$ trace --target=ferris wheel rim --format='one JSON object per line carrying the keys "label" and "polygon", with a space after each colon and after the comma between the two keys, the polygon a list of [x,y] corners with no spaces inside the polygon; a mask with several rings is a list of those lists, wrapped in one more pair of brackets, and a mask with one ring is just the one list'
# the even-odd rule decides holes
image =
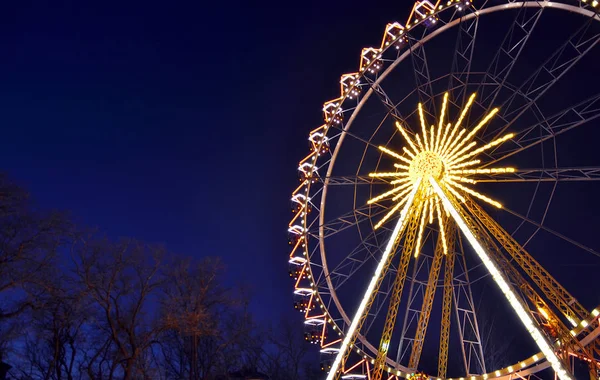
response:
{"label": "ferris wheel rim", "polygon": [[[407,50],[394,60],[377,78],[366,93],[360,100],[359,104],[353,111],[348,121],[344,126],[331,158],[327,164],[328,168],[321,190],[321,198],[319,214],[319,249],[322,263],[321,267],[329,289],[329,296],[335,304],[345,323],[349,324],[350,320],[337,295],[335,288],[331,282],[325,247],[323,229],[325,209],[330,177],[343,141],[360,110],[374,92],[373,86],[381,83],[390,72],[410,55],[411,51]],[[479,10],[457,18],[435,30],[417,42],[419,46],[423,45],[433,38],[457,25],[462,21],[490,13],[522,7],[541,8],[546,7],[568,11],[590,17],[600,21],[598,14],[586,9],[572,5],[559,3],[527,1],[497,5]],[[377,350],[360,332],[357,337],[372,352]],[[408,369],[390,358],[386,358],[386,362],[394,367],[404,370]],[[307,183],[307,193],[309,193],[311,184]],[[305,215],[303,225],[307,228]]]}

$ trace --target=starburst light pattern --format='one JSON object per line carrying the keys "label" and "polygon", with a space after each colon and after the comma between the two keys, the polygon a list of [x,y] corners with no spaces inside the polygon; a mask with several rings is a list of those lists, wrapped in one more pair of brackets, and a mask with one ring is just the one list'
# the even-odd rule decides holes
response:
{"label": "starburst light pattern", "polygon": [[[510,167],[486,168],[481,167],[481,159],[476,158],[488,150],[512,138],[514,134],[510,133],[479,147],[475,138],[477,134],[494,116],[498,111],[497,107],[482,118],[471,131],[460,127],[475,98],[476,94],[470,96],[454,126],[450,123],[444,125],[449,93],[444,93],[441,113],[437,125],[427,127],[422,104],[418,104],[421,131],[413,136],[397,121],[396,126],[408,146],[402,147],[402,154],[380,145],[380,150],[396,160],[394,172],[374,172],[369,174],[370,177],[391,179],[392,189],[370,199],[367,203],[371,204],[390,199],[393,203],[386,215],[375,225],[375,229],[379,228],[391,218],[406,203],[415,184],[420,182],[418,195],[412,205],[416,215],[420,215],[419,228],[417,242],[421,242],[425,225],[434,223],[435,218],[438,222],[440,232],[443,236],[445,230],[443,212],[447,212],[428,179],[432,178],[460,202],[465,202],[464,194],[472,196],[499,208],[503,207],[500,203],[468,186],[476,184],[476,174],[510,173],[516,170]],[[417,244],[414,251],[415,258],[419,253],[421,244]],[[444,244],[444,253],[447,253],[447,248]]]}

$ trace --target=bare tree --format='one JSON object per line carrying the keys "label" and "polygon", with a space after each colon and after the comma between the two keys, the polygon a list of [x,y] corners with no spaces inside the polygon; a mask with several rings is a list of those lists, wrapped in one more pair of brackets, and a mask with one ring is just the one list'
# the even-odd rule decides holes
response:
{"label": "bare tree", "polygon": [[44,300],[44,296],[48,290],[49,284],[47,280],[54,269],[52,265],[58,250],[65,242],[69,234],[70,226],[63,214],[55,213],[46,213],[38,211],[32,206],[28,194],[21,188],[10,182],[4,175],[0,175],[0,294],[10,294],[10,301],[0,305],[0,321],[19,316],[27,310],[42,307]]}
{"label": "bare tree", "polygon": [[111,379],[115,377],[130,379],[137,377],[144,377],[148,365],[142,361],[147,359],[146,351],[151,349],[152,345],[158,343],[156,339],[163,329],[163,324],[156,319],[152,309],[163,283],[163,278],[159,272],[163,252],[162,248],[150,247],[134,241],[123,241],[119,243],[112,243],[105,239],[85,241],[75,246],[73,253],[76,280],[81,289],[90,299],[90,303],[95,313],[93,322],[90,326],[96,331],[95,348],[88,353],[87,373],[90,377]]}
{"label": "bare tree", "polygon": [[85,352],[85,335],[83,328],[89,317],[84,300],[76,294],[71,294],[67,291],[67,287],[61,287],[59,291],[49,296],[43,309],[33,311],[31,324],[27,332],[27,338],[25,346],[26,359],[30,363],[28,376],[34,378],[60,380],[65,379],[72,380],[82,378],[81,359]]}
{"label": "bare tree", "polygon": [[162,312],[164,321],[168,327],[164,334],[161,347],[169,376],[177,378],[202,379],[209,379],[232,368],[240,355],[233,355],[234,351],[239,351],[240,343],[251,329],[248,325],[247,314],[242,302],[222,285],[222,277],[223,267],[219,259],[206,258],[195,264],[190,261],[181,261],[168,267],[167,274],[168,282],[164,289],[164,297],[162,301]]}

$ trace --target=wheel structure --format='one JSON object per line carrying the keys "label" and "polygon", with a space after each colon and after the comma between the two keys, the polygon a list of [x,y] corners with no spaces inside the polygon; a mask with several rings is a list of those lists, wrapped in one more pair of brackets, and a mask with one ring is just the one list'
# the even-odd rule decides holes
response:
{"label": "wheel structure", "polygon": [[321,367],[327,379],[447,379],[598,378],[600,374],[600,303],[597,273],[600,266],[597,239],[600,185],[600,156],[597,146],[600,101],[598,69],[600,30],[597,1],[484,1],[477,3],[461,0],[415,3],[406,21],[386,24],[380,45],[361,50],[358,71],[340,76],[340,96],[323,104],[323,124],[308,134],[309,153],[298,165],[300,184],[291,194],[292,218],[289,224],[289,272],[294,284],[294,307],[304,316],[304,340],[320,347]]}

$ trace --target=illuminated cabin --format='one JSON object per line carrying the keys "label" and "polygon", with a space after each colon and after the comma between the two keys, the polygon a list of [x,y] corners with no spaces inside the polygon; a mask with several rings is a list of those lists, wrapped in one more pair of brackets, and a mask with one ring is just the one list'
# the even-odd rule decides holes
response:
{"label": "illuminated cabin", "polygon": [[357,98],[360,94],[360,81],[358,73],[353,73],[349,74],[343,74],[340,80],[342,96],[346,96],[351,99]]}
{"label": "illuminated cabin", "polygon": [[324,118],[325,122],[340,125],[343,121],[343,116],[339,101],[341,99],[337,99],[330,101],[326,102],[323,107]]}
{"label": "illuminated cabin", "polygon": [[294,309],[302,313],[306,313],[307,309],[314,310],[316,306],[315,302],[311,302],[312,290],[308,289],[308,293],[305,288],[298,288],[294,293]]}
{"label": "illuminated cabin", "polygon": [[299,225],[295,225],[288,228],[288,239],[289,245],[295,246],[299,241],[304,239],[304,234],[305,232],[303,227]]}
{"label": "illuminated cabin", "polygon": [[303,279],[307,279],[308,277],[307,272],[304,268],[304,266],[301,266],[290,263],[289,268],[289,276],[296,282],[299,278]]}
{"label": "illuminated cabin", "polygon": [[378,72],[383,66],[383,62],[381,58],[381,50],[376,48],[363,48],[361,53],[360,70],[370,74],[374,74]]}
{"label": "illuminated cabin", "polygon": [[404,34],[404,26],[397,22],[386,24],[384,36],[382,42],[382,49],[391,45],[392,45],[397,49],[399,49],[406,44],[407,38]]}
{"label": "illuminated cabin", "polygon": [[426,0],[415,3],[414,14],[418,19],[423,20],[426,27],[430,28],[436,26],[438,19],[437,15],[435,15],[435,5],[427,0]]}
{"label": "illuminated cabin", "polygon": [[308,162],[305,162],[298,167],[299,175],[299,180],[302,182],[309,180],[312,183],[316,182],[317,178],[316,177],[318,174],[317,170],[314,166],[314,165]]}
{"label": "illuminated cabin", "polygon": [[309,197],[307,202],[307,197],[303,194],[295,194],[291,199],[291,210],[293,214],[296,214],[300,212],[304,211],[309,214],[312,210],[312,206],[309,201],[311,201]]}
{"label": "illuminated cabin", "polygon": [[328,347],[320,350],[320,367],[322,371],[327,372],[330,370],[334,360],[339,351],[339,348],[332,347]]}
{"label": "illuminated cabin", "polygon": [[304,320],[305,331],[304,332],[304,340],[312,344],[319,344],[327,338],[327,329],[323,330],[323,328],[326,320],[318,318],[311,319]]}
{"label": "illuminated cabin", "polygon": [[312,132],[309,138],[309,147],[312,153],[318,150],[317,154],[319,155],[327,153],[330,149],[329,140],[322,132]]}

